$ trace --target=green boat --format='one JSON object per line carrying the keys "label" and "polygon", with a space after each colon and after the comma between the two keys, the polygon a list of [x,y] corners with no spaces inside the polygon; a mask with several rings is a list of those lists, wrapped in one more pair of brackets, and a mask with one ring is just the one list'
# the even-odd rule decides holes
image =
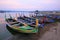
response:
{"label": "green boat", "polygon": [[38,19],[36,19],[36,25],[32,26],[31,25],[27,25],[26,23],[16,21],[16,20],[10,17],[11,18],[5,18],[6,22],[6,25],[12,29],[18,31],[16,32],[25,33],[38,33]]}

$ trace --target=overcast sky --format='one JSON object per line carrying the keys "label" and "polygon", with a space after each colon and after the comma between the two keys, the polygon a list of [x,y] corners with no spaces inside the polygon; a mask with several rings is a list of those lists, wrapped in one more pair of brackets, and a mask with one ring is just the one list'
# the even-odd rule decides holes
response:
{"label": "overcast sky", "polygon": [[60,10],[60,0],[0,0],[0,10]]}

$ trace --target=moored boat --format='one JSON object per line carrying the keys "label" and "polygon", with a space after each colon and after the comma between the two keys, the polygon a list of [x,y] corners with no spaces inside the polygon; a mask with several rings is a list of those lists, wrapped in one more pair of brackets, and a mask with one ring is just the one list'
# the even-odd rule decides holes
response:
{"label": "moored boat", "polygon": [[34,27],[22,22],[18,22],[18,21],[12,18],[5,18],[6,22],[6,25],[12,29],[18,31],[16,32],[27,33],[37,33],[38,31],[38,20],[36,20],[36,25]]}

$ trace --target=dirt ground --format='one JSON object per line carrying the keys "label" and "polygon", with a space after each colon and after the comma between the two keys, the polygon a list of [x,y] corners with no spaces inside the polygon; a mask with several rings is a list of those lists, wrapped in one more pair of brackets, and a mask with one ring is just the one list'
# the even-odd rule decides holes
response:
{"label": "dirt ground", "polygon": [[25,35],[20,35],[22,34],[14,35],[12,36],[7,39],[8,40],[60,40],[60,23],[50,23],[52,24],[48,24],[43,28],[41,28],[39,33],[38,34],[30,35],[32,34],[28,35],[27,34]]}
{"label": "dirt ground", "polygon": [[57,23],[59,24],[55,24],[57,25],[52,27],[44,34],[43,35],[39,40],[60,40],[59,37],[60,33],[59,35],[60,32],[59,31],[60,23]]}

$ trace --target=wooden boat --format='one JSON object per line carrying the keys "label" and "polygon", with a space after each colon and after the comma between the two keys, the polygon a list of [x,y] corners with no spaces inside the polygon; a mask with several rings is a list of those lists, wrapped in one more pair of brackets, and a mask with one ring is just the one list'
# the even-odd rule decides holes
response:
{"label": "wooden boat", "polygon": [[42,22],[45,23],[51,23],[55,22],[55,20],[50,18],[44,17],[42,18],[39,19],[39,20],[42,24]]}
{"label": "wooden boat", "polygon": [[38,31],[38,19],[36,19],[36,25],[34,25],[34,27],[26,24],[26,23],[21,22],[17,22],[15,19],[9,18],[5,18],[6,22],[6,25],[14,30],[18,31],[16,32],[27,33],[37,33]]}
{"label": "wooden boat", "polygon": [[[34,27],[33,25],[35,25],[37,23],[35,22],[36,18],[33,18],[33,17],[26,17],[26,18],[22,19],[22,17],[21,17],[18,19],[19,21],[23,21],[29,25]],[[38,22],[38,28],[44,28],[45,24],[44,23],[41,24],[41,23],[39,23],[40,21]],[[20,19],[20,20],[19,19]],[[38,19],[39,20],[39,19]]]}
{"label": "wooden boat", "polygon": [[51,19],[55,20],[55,22],[56,22],[60,21],[60,15],[48,15],[47,17]]}
{"label": "wooden boat", "polygon": [[20,21],[27,23],[28,25],[36,21],[36,19],[28,17],[17,17],[17,20]]}

